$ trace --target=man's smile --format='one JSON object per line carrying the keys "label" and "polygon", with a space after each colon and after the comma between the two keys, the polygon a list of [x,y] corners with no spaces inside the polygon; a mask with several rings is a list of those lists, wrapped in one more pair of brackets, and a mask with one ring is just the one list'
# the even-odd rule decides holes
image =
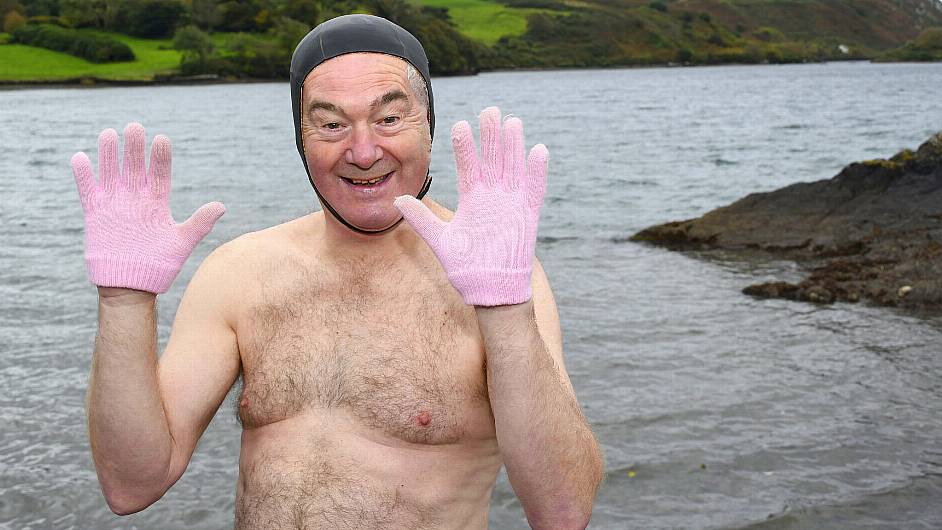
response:
{"label": "man's smile", "polygon": [[387,182],[388,182],[395,171],[390,172],[379,176],[364,178],[354,178],[340,177],[346,184],[356,190],[377,190],[382,187]]}

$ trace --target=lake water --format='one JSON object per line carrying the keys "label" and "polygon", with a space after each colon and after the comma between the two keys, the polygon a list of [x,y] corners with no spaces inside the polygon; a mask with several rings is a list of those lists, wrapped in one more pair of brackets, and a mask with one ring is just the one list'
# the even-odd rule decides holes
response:
{"label": "lake water", "polygon": [[[801,273],[789,263],[682,254],[625,242],[625,238],[647,225],[697,216],[749,193],[832,176],[850,161],[889,156],[904,147],[915,147],[942,127],[942,65],[841,64],[496,73],[434,80],[438,126],[433,156],[431,196],[452,207],[457,200],[449,127],[492,103],[523,118],[529,143],[544,142],[551,152],[549,183],[537,251],[554,286],[561,314],[568,368],[581,402],[606,453],[607,473],[590,529],[659,528],[942,528],[942,319],[859,305],[814,306],[778,300],[755,300],[739,293],[745,285],[775,278],[795,279]],[[98,131],[140,120],[152,135],[165,133],[174,141],[174,180],[171,209],[180,221],[209,199],[225,202],[229,211],[197,249],[170,291],[160,297],[159,338],[162,347],[184,286],[209,250],[243,233],[301,216],[317,206],[294,147],[287,83],[201,86],[0,91],[0,297],[0,528],[15,530],[61,528],[219,529],[232,526],[240,433],[229,397],[202,440],[185,475],[163,499],[142,513],[123,518],[111,515],[100,494],[87,442],[84,406],[96,320],[96,291],[84,278],[81,208],[67,160],[80,149],[95,157]],[[494,530],[526,528],[520,507],[503,475],[494,491],[490,521]]]}

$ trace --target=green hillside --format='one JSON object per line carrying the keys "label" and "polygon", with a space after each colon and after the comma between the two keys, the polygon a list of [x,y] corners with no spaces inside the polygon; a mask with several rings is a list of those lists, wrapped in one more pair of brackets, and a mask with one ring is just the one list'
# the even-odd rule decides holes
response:
{"label": "green hillside", "polygon": [[485,62],[496,67],[531,66],[596,66],[675,63],[699,64],[813,61],[874,58],[915,38],[926,28],[942,26],[942,3],[937,0],[719,0],[500,0],[506,6],[543,6],[546,12],[528,15],[528,28],[525,33],[500,39]]}
{"label": "green hillside", "polygon": [[[0,3],[4,34],[0,32],[0,82],[103,80],[147,81],[169,76],[208,74],[226,78],[285,78],[293,45],[316,23],[341,14],[356,11],[387,17],[415,33],[426,46],[433,74],[465,74],[483,70],[544,67],[593,67],[668,64],[776,63],[858,59],[899,60],[942,60],[939,32],[942,27],[942,0],[351,0],[330,2],[318,0],[129,0],[117,3],[106,0],[7,0]],[[45,24],[60,27],[59,34],[109,36],[131,47],[134,61],[94,63],[23,40],[18,43],[16,30],[24,25]],[[174,40],[174,32],[185,28],[185,38]]]}
{"label": "green hillside", "polygon": [[540,8],[516,7],[511,7],[489,0],[416,0],[415,4],[447,9],[450,18],[461,33],[477,41],[487,45],[493,45],[503,36],[516,36],[521,35],[527,30],[527,19],[530,14],[550,12],[550,10]]}
{"label": "green hillside", "polygon": [[[20,44],[8,44],[0,46],[0,80],[23,81],[35,79],[39,76],[48,81],[96,77],[101,79],[142,81],[151,80],[156,75],[169,75],[179,71],[181,52],[172,49],[171,39],[143,39],[115,33],[108,34],[129,45],[135,53],[136,61],[99,64],[90,62],[68,54]],[[85,30],[94,33],[102,33],[91,30]]]}

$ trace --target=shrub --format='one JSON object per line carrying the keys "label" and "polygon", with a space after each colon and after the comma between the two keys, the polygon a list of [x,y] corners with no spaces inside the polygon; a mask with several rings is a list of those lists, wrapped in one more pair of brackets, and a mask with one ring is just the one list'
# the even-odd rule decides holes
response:
{"label": "shrub", "polygon": [[181,20],[186,11],[185,6],[178,0],[139,0],[130,4],[127,9],[126,32],[131,35],[149,38],[159,38],[172,35],[176,27]]}
{"label": "shrub", "polygon": [[752,35],[759,40],[766,42],[781,42],[785,40],[785,37],[783,33],[777,29],[769,27],[759,27]]}
{"label": "shrub", "polygon": [[322,9],[318,0],[286,0],[280,10],[280,15],[305,23],[311,28],[315,26],[320,20],[320,16]]}
{"label": "shrub", "polygon": [[12,33],[26,24],[26,18],[17,11],[10,11],[4,16],[3,23],[3,31],[7,33]]}
{"label": "shrub", "polygon": [[73,27],[70,21],[64,17],[45,15],[30,16],[27,22],[34,24],[49,24],[71,29]]}
{"label": "shrub", "polygon": [[59,14],[63,17],[68,20],[71,25],[75,27],[91,27],[103,29],[105,25],[104,15],[106,10],[101,3],[90,0],[60,0],[59,5]]}
{"label": "shrub", "polygon": [[708,38],[708,42],[713,45],[722,47],[726,46],[726,42],[720,34],[714,33]]}
{"label": "shrub", "polygon": [[195,26],[184,26],[176,31],[173,40],[173,48],[183,52],[181,62],[196,62],[200,65],[204,64],[213,50],[213,45],[209,35],[200,30]]}
{"label": "shrub", "polygon": [[27,24],[16,30],[13,34],[15,41],[27,45],[45,48],[70,54],[97,63],[127,61],[133,61],[135,57],[131,49],[125,44],[111,37],[82,33],[78,31],[50,25],[43,25]]}
{"label": "shrub", "polygon": [[217,4],[217,11],[219,18],[219,23],[216,28],[217,31],[235,32],[252,31],[258,30],[255,18],[260,10],[249,3],[233,1],[227,1]]}
{"label": "shrub", "polygon": [[911,42],[914,48],[926,50],[942,50],[942,28],[932,27],[924,30]]}
{"label": "shrub", "polygon": [[649,3],[649,7],[652,9],[663,12],[668,12],[668,7],[664,2],[660,1],[653,1]]}

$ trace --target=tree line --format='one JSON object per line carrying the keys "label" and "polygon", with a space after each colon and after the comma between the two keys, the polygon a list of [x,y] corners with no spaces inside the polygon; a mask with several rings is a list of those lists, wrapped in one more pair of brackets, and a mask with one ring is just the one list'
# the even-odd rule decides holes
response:
{"label": "tree line", "polygon": [[[426,48],[433,75],[474,73],[480,69],[480,56],[487,51],[484,46],[462,35],[449,18],[446,9],[413,5],[403,0],[343,0],[334,2],[317,0],[0,0],[0,14],[3,18],[5,31],[16,35],[16,30],[26,24],[54,25],[66,29],[90,28],[147,38],[173,38],[174,46],[183,52],[181,68],[184,74],[214,74],[237,77],[264,78],[287,78],[291,54],[297,43],[312,28],[324,20],[348,13],[371,13],[392,20],[416,35]],[[212,39],[211,34],[219,32],[230,34],[223,39]],[[63,32],[45,32],[62,38]]]}

